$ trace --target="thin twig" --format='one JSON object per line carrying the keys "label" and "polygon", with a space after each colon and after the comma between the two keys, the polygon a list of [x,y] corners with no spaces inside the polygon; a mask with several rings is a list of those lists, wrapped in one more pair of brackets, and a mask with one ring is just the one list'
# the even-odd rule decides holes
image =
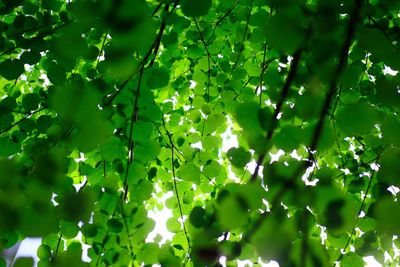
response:
{"label": "thin twig", "polygon": [[[222,16],[216,21],[214,26],[212,32],[211,36],[213,36],[215,32],[216,29],[229,14],[230,16],[230,14],[238,4],[240,1],[241,0],[237,0]],[[208,40],[207,42],[208,44],[210,40]]]}
{"label": "thin twig", "polygon": [[[339,77],[347,63],[347,59],[350,46],[353,39],[356,24],[363,0],[356,0],[356,1],[351,14],[346,36],[341,52],[340,60],[336,70],[330,83],[330,88],[323,107],[321,111],[319,122],[314,132],[309,148],[311,152],[314,151],[318,144],[322,129],[324,118],[330,106],[331,101],[336,91],[336,84]],[[288,190],[293,187],[295,181],[302,172],[309,167],[310,159],[302,162],[292,175],[291,178],[284,183],[279,191],[275,195],[270,204],[271,206],[270,213],[266,212],[262,213],[259,218],[255,222],[249,231],[242,238],[243,241],[248,241],[257,231],[269,214],[273,212],[281,201],[281,200]],[[312,153],[309,153],[309,159],[312,158]]]}
{"label": "thin twig", "polygon": [[183,212],[178,190],[177,185],[175,170],[174,161],[174,151],[173,147],[174,147],[171,134],[168,134],[168,138],[170,142],[171,146],[171,164],[173,181],[174,189],[178,205],[179,212],[180,214],[182,227],[188,244],[188,256],[191,249],[191,245],[190,241],[186,228],[183,217]]}
{"label": "thin twig", "polygon": [[[285,83],[282,88],[281,93],[281,97],[279,101],[276,106],[276,108],[272,117],[270,128],[266,136],[266,140],[270,140],[272,137],[276,127],[278,123],[278,116],[285,101],[288,95],[290,87],[294,80],[302,53],[302,49],[300,49],[295,53],[291,62],[290,69]],[[266,156],[267,151],[263,152],[265,153],[260,154],[257,160],[255,169],[251,177],[251,181],[253,182],[257,179],[260,166],[262,165]]]}
{"label": "thin twig", "polygon": [[57,244],[56,249],[54,255],[58,255],[57,254],[59,250],[60,244],[62,240],[62,234],[61,231],[57,242]]}
{"label": "thin twig", "polygon": [[265,42],[264,45],[263,54],[262,65],[260,74],[259,79],[259,87],[258,85],[259,93],[259,104],[261,107],[262,103],[263,80],[264,73],[266,69],[265,59],[266,59],[267,42]]}
{"label": "thin twig", "polygon": [[137,121],[138,113],[138,101],[140,94],[141,85],[143,76],[143,67],[140,71],[138,83],[136,92],[135,97],[135,101],[133,107],[132,114],[130,122],[129,136],[128,143],[128,155],[126,164],[126,168],[123,186],[124,190],[124,197],[125,201],[127,200],[128,192],[128,185],[129,167],[133,160],[134,146],[135,145],[133,141],[133,127],[136,121]]}
{"label": "thin twig", "polygon": [[33,115],[37,113],[46,109],[47,108],[41,108],[32,112],[28,115],[24,117],[18,121],[14,123],[8,127],[4,129],[1,132],[0,130],[0,135],[1,135],[7,132],[16,126],[20,124],[29,118]]}
{"label": "thin twig", "polygon": [[96,67],[99,62],[101,56],[104,50],[106,40],[107,40],[108,33],[105,33],[102,43],[101,48],[98,55],[96,62]]}
{"label": "thin twig", "polygon": [[379,26],[379,24],[375,19],[370,16],[368,18],[372,21],[374,25],[378,28],[387,39],[390,43],[396,52],[400,52],[400,50],[393,42],[390,37],[385,30],[385,28],[384,30],[380,24]]}
{"label": "thin twig", "polygon": [[143,58],[140,62],[137,68],[130,73],[126,79],[119,85],[113,94],[109,95],[106,96],[104,102],[104,106],[106,106],[110,105],[113,101],[122,91],[131,80],[143,69],[144,69],[151,55],[154,51],[158,52],[154,50],[156,46],[158,46],[164,32],[164,29],[161,28],[166,26],[164,25],[163,27],[163,22],[165,23],[166,19],[168,18],[170,14],[172,14],[180,0],[176,0],[174,5],[170,12],[163,18],[158,34],[153,43]]}
{"label": "thin twig", "polygon": [[236,68],[239,62],[241,55],[245,48],[244,43],[246,39],[248,29],[249,25],[249,21],[250,21],[251,14],[253,7],[254,0],[251,0],[250,4],[250,8],[247,17],[245,28],[240,46],[240,48],[238,56],[237,56],[233,66],[232,68],[231,75]]}
{"label": "thin twig", "polygon": [[[160,28],[159,33],[157,36],[157,37],[153,46],[153,53],[154,57],[153,58],[150,62],[149,65],[150,67],[153,66],[154,63],[157,57],[158,52],[160,45],[162,36],[164,32],[166,25],[166,24],[165,20],[162,20]],[[168,15],[169,4],[166,4],[164,10]]]}
{"label": "thin twig", "polygon": [[202,32],[201,31],[197,21],[194,17],[193,20],[195,23],[196,28],[199,34],[201,41],[203,44],[205,48],[207,55],[209,58],[214,64],[218,69],[221,73],[222,71],[219,67],[216,62],[211,55],[211,53],[209,51],[208,46],[205,40]]}
{"label": "thin twig", "polygon": [[[56,21],[58,22],[53,22],[51,23],[38,26],[32,27],[28,29],[23,30],[18,32],[15,32],[9,35],[7,35],[7,38],[11,38],[18,35],[22,35],[26,33],[38,30],[46,27],[53,26],[62,22],[64,21]],[[65,22],[62,24],[71,23],[69,22]]]}
{"label": "thin twig", "polygon": [[[363,211],[368,194],[372,184],[372,181],[376,171],[374,168],[370,175],[368,184],[364,194],[364,196],[356,217],[353,229],[343,249],[343,252],[345,252],[349,245],[353,236],[354,236],[357,225],[362,211]],[[375,164],[379,163],[379,159],[382,154],[387,147],[385,147],[376,158],[375,160]],[[341,261],[344,255],[344,253],[341,253],[336,262]]]}
{"label": "thin twig", "polygon": [[133,249],[133,245],[132,243],[130,230],[128,226],[128,225],[124,208],[123,204],[124,204],[122,200],[121,203],[121,214],[123,221],[125,228],[124,226],[128,239],[128,247],[132,258],[134,254]]}

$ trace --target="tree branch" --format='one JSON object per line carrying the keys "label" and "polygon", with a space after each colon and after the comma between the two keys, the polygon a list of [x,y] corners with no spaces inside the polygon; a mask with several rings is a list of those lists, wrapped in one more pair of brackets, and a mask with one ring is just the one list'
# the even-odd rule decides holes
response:
{"label": "tree branch", "polygon": [[[212,32],[211,36],[213,36],[215,32],[216,29],[229,14],[230,16],[230,14],[238,4],[240,1],[241,0],[236,0],[236,2],[216,21],[214,26]],[[210,40],[207,41],[207,42],[208,43]]]}
{"label": "tree branch", "polygon": [[[285,101],[288,95],[290,87],[294,80],[302,53],[302,49],[298,49],[295,53],[291,62],[290,69],[285,83],[282,88],[281,93],[281,97],[279,101],[276,106],[276,108],[272,117],[270,128],[266,136],[266,141],[271,139],[276,128],[278,124],[278,116]],[[267,151],[266,151],[260,155],[257,160],[255,169],[250,179],[252,182],[256,181],[260,167],[263,163],[266,156]]]}
{"label": "tree branch", "polygon": [[132,162],[134,157],[133,154],[134,147],[135,145],[133,141],[133,128],[134,124],[137,120],[138,114],[138,101],[140,94],[141,85],[143,76],[143,70],[144,72],[143,66],[140,71],[138,83],[136,92],[134,105],[133,107],[132,114],[130,122],[129,136],[128,145],[128,155],[126,163],[126,168],[123,186],[124,190],[124,198],[125,202],[127,200],[128,190],[128,183],[129,167]]}
{"label": "tree branch", "polygon": [[244,42],[245,42],[250,20],[251,14],[253,7],[254,0],[251,0],[250,4],[250,8],[248,13],[246,23],[244,32],[240,46],[239,54],[238,55],[232,68],[231,75],[233,72],[236,68],[239,62],[239,60],[244,49]]}
{"label": "tree branch", "polygon": [[[356,217],[353,229],[343,249],[343,252],[345,252],[350,243],[353,236],[354,236],[357,225],[362,211],[363,211],[365,204],[365,202],[372,184],[372,181],[376,171],[374,170],[373,170],[370,175],[368,184],[361,204]],[[386,146],[375,159],[375,163],[376,165],[379,161],[379,159],[382,154],[386,148]],[[341,253],[336,262],[341,261],[344,255],[344,253]]]}
{"label": "tree branch", "polygon": [[20,124],[29,118],[33,115],[37,113],[46,109],[47,108],[41,108],[37,110],[32,112],[28,115],[24,117],[18,121],[14,123],[8,127],[4,129],[1,132],[0,130],[0,135],[1,135],[7,132],[16,126]]}
{"label": "tree branch", "polygon": [[200,29],[196,19],[194,17],[193,20],[195,23],[196,28],[200,36],[201,41],[203,44],[205,48],[208,58],[211,59],[211,60],[218,69],[218,70],[222,72],[222,71],[219,67],[214,59],[212,58],[211,53],[210,53],[207,45],[203,35]]}
{"label": "tree branch", "polygon": [[[363,0],[356,0],[356,1],[351,14],[346,36],[341,52],[339,63],[330,84],[330,88],[323,107],[320,114],[320,118],[317,126],[314,132],[310,147],[309,159],[302,162],[292,175],[290,179],[285,183],[277,193],[271,202],[270,214],[276,208],[281,201],[282,198],[295,182],[298,177],[309,165],[310,159],[312,159],[312,151],[316,150],[321,133],[325,115],[329,109],[331,101],[336,92],[336,83],[346,64],[349,50],[355,31],[355,24],[356,24]],[[242,241],[249,241],[253,235],[259,228],[268,216],[269,212],[263,212],[260,216],[251,229],[243,236]]]}
{"label": "tree branch", "polygon": [[[132,79],[144,68],[152,53],[157,53],[163,33],[164,33],[165,26],[165,22],[166,20],[169,16],[175,9],[179,2],[179,0],[176,0],[174,5],[170,12],[163,18],[159,31],[152,45],[147,52],[141,61],[136,69],[132,71],[132,73],[128,75],[128,77],[120,84],[115,92],[111,95],[110,95],[108,99],[105,98],[104,102],[104,106],[106,106],[110,105],[113,101],[121,92]],[[154,63],[153,61],[150,66]]]}
{"label": "tree branch", "polygon": [[173,181],[174,189],[178,205],[178,207],[181,219],[181,222],[185,237],[187,241],[188,245],[188,256],[189,254],[191,249],[191,245],[190,241],[186,228],[183,217],[183,212],[178,190],[177,185],[175,170],[174,161],[174,147],[175,147],[173,143],[171,134],[167,131],[167,135],[171,146],[171,164]]}

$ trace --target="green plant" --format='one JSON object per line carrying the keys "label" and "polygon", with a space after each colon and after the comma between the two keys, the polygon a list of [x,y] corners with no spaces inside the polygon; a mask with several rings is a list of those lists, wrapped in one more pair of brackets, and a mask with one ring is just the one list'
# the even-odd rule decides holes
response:
{"label": "green plant", "polygon": [[[266,261],[275,260],[282,266],[355,266],[364,266],[363,257],[372,255],[386,267],[400,264],[395,247],[399,248],[400,212],[397,188],[400,184],[400,122],[398,114],[400,109],[399,70],[400,2],[377,0],[301,0],[297,1],[267,0],[118,0],[69,1],[49,0],[4,0],[0,4],[0,247],[6,249],[25,237],[35,236],[44,238],[38,252],[39,266],[86,266],[82,259],[82,244],[89,245],[90,266],[135,266],[158,264],[162,266],[219,266],[218,260],[224,255],[228,266],[235,266],[237,260]],[[173,216],[167,222],[168,230],[174,234],[172,240],[161,245],[159,236],[152,242],[145,240],[156,224],[148,215],[148,210],[171,208]],[[238,145],[222,152],[223,139],[227,133],[238,137]],[[272,163],[271,156],[279,151],[284,155]],[[170,191],[174,195],[164,202],[159,200]],[[17,264],[24,266],[31,264],[31,260],[22,259]]]}

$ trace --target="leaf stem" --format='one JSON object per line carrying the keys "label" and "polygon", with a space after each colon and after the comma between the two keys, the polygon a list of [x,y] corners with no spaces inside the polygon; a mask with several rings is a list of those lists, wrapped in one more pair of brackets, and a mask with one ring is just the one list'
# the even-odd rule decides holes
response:
{"label": "leaf stem", "polygon": [[133,127],[136,121],[137,121],[139,109],[138,108],[138,101],[140,94],[141,85],[143,76],[143,70],[144,72],[143,66],[140,71],[137,88],[135,96],[135,101],[133,107],[132,114],[130,122],[129,136],[128,143],[128,155],[126,163],[126,168],[123,186],[124,190],[124,198],[125,202],[127,200],[128,192],[128,185],[129,167],[132,162],[134,158],[134,150],[135,144],[133,140]]}
{"label": "leaf stem", "polygon": [[174,189],[178,205],[178,207],[181,219],[181,222],[185,237],[187,241],[188,245],[188,256],[190,253],[191,249],[191,245],[190,241],[186,228],[183,217],[183,212],[178,190],[176,178],[174,162],[174,147],[171,134],[170,135],[169,131],[167,135],[170,142],[171,148],[171,164],[173,181]]}

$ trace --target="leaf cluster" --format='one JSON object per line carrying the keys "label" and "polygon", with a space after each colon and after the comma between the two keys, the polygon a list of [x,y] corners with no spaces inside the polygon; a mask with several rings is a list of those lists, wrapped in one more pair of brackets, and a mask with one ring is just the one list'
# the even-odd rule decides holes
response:
{"label": "leaf cluster", "polygon": [[[384,266],[399,266],[400,207],[398,195],[400,184],[400,78],[399,74],[400,4],[396,1],[370,0],[298,0],[118,0],[71,1],[51,0],[5,0],[0,3],[0,251],[28,237],[42,237],[42,243],[37,252],[40,266],[222,266],[236,266],[239,260],[249,260],[255,264],[274,260],[281,266],[364,266],[363,257],[372,256]],[[150,236],[160,219],[150,215],[165,209],[172,211],[172,217],[166,219],[166,226],[172,237],[165,241],[162,235]],[[32,258],[20,258],[14,266],[32,266]],[[228,137],[236,141],[226,147]],[[6,260],[1,257],[0,266],[5,266]]]}

